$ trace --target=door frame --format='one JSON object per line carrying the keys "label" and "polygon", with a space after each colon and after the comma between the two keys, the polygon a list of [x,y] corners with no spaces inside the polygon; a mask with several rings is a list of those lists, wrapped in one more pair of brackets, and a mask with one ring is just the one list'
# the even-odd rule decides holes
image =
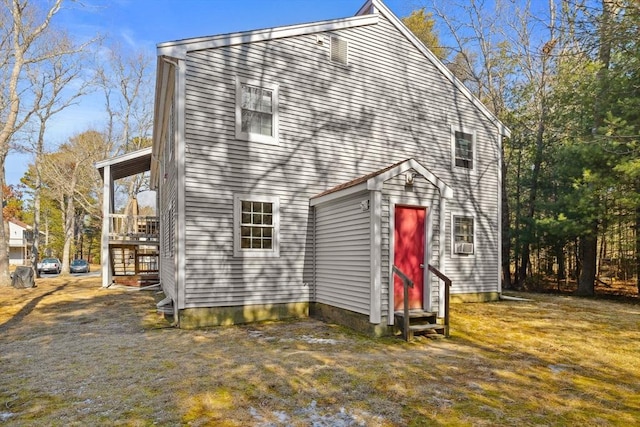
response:
{"label": "door frame", "polygon": [[388,249],[389,253],[389,274],[388,293],[389,297],[388,306],[388,325],[394,325],[394,274],[392,270],[395,260],[395,210],[397,206],[413,208],[426,209],[425,222],[424,226],[425,232],[424,259],[422,263],[426,266],[423,270],[423,306],[425,311],[431,311],[433,308],[433,302],[431,297],[432,291],[432,286],[428,269],[429,261],[431,258],[433,233],[432,208],[430,204],[420,202],[414,199],[402,198],[389,198],[389,245]]}

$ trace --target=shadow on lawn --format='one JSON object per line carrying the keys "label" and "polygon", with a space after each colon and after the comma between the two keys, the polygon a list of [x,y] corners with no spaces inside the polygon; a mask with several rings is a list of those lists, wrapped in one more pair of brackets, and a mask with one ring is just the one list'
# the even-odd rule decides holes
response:
{"label": "shadow on lawn", "polygon": [[581,313],[576,317],[568,312],[570,306],[559,306],[555,309],[565,313],[566,319],[559,313],[545,317],[543,305],[534,304],[537,310],[518,312],[512,304],[501,302],[510,313],[504,312],[493,320],[504,323],[504,336],[498,338],[496,329],[487,334],[460,326],[456,336],[454,328],[452,342],[462,345],[472,364],[455,371],[465,379],[454,383],[458,394],[466,396],[462,405],[472,411],[483,410],[496,421],[502,422],[514,415],[513,407],[521,406],[532,414],[531,421],[545,423],[552,419],[561,419],[565,422],[579,424],[633,423],[640,414],[639,398],[640,374],[627,351],[637,347],[638,333],[630,326],[619,328],[617,323],[608,324],[603,316]]}
{"label": "shadow on lawn", "polygon": [[4,333],[21,322],[24,318],[32,312],[43,299],[56,293],[61,291],[69,285],[69,281],[31,300],[23,307],[13,316],[8,320],[4,323],[0,325],[0,333]]}
{"label": "shadow on lawn", "polygon": [[[177,425],[187,423],[217,425],[400,425],[442,425],[463,424],[524,425],[565,423],[569,425],[631,425],[640,412],[640,373],[636,371],[639,334],[634,325],[638,310],[605,306],[586,311],[582,301],[546,296],[527,303],[496,303],[455,305],[452,338],[434,341],[424,338],[412,343],[390,338],[372,339],[337,326],[310,319],[190,330],[160,329],[151,326],[159,323],[151,294],[113,292],[100,289],[87,293],[64,289],[76,297],[36,307],[46,297],[59,292],[72,282],[55,287],[30,301],[11,320],[0,326],[0,332],[7,331],[34,311],[57,322],[46,325],[47,336],[37,329],[38,340],[24,341],[33,356],[24,360],[12,367],[15,386],[68,402],[58,408],[49,404],[49,413],[32,409],[47,422],[72,412],[70,420],[89,425],[102,422],[101,414],[108,413],[111,423]],[[611,310],[614,318],[628,317],[620,327],[606,323]],[[31,370],[36,366],[49,366],[40,377]],[[15,413],[37,406],[26,401]],[[11,343],[16,355],[23,351],[18,341]]]}

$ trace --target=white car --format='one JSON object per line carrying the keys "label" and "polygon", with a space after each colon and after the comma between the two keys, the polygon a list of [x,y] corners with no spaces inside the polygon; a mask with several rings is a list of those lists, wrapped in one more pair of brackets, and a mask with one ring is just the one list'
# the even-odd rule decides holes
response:
{"label": "white car", "polygon": [[55,258],[46,258],[40,263],[38,263],[38,271],[41,273],[55,273],[59,274],[61,270],[61,263],[59,259]]}

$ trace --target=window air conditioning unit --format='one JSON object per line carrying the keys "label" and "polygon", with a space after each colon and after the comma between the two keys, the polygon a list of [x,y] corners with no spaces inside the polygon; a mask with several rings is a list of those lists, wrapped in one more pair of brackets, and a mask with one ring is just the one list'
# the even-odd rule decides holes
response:
{"label": "window air conditioning unit", "polygon": [[454,253],[459,254],[473,254],[474,252],[474,244],[472,243],[462,242],[460,243],[455,243],[454,248]]}

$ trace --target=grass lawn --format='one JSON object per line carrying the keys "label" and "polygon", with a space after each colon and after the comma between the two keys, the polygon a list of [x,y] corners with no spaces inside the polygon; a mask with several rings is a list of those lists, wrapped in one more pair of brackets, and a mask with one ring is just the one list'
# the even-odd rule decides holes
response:
{"label": "grass lawn", "polygon": [[154,312],[154,293],[101,288],[99,278],[42,278],[35,289],[0,288],[0,425],[23,426],[151,425],[234,426],[403,426],[407,425],[540,426],[638,425],[640,418],[640,302],[621,302],[539,294],[517,294],[532,300],[452,305],[450,339],[419,338],[409,344],[397,338],[371,339],[341,327],[312,320],[267,323],[189,331],[174,329]]}

